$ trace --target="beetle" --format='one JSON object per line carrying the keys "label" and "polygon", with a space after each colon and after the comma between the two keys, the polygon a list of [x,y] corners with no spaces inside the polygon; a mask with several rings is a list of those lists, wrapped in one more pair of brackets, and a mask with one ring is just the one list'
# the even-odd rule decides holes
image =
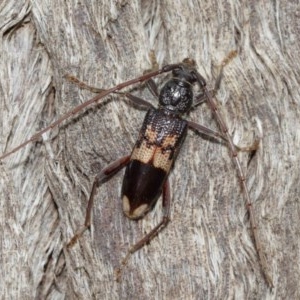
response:
{"label": "beetle", "polygon": [[[122,93],[135,104],[147,107],[148,111],[146,115],[137,140],[131,154],[116,160],[103,169],[94,179],[88,202],[84,227],[78,230],[68,244],[70,248],[91,224],[91,213],[96,192],[99,185],[124,167],[126,167],[122,188],[122,201],[124,214],[129,218],[134,220],[142,218],[148,211],[152,209],[161,193],[163,200],[163,216],[161,221],[145,236],[129,249],[118,272],[120,275],[122,267],[126,265],[130,255],[148,243],[168,224],[170,217],[170,189],[168,176],[187,133],[187,129],[192,129],[199,133],[222,139],[228,143],[244,192],[252,229],[254,242],[263,274],[268,286],[273,287],[272,280],[268,273],[266,260],[261,248],[261,244],[257,230],[255,217],[246,183],[246,179],[238,158],[238,149],[234,144],[222,117],[210,91],[206,87],[206,82],[196,69],[193,59],[185,59],[182,63],[167,65],[158,70],[143,75],[135,79],[127,81],[109,89],[100,91],[99,95],[79,105],[42,130],[35,134],[31,138],[0,157],[1,160],[22,148],[29,143],[38,139],[42,134],[58,125],[71,116],[76,114],[89,105],[98,101],[111,93],[118,93],[122,89],[135,83],[146,82],[151,91],[159,100],[159,107],[155,108],[148,102],[129,93]],[[197,106],[206,100],[220,128],[221,133],[214,131],[199,124],[186,120],[182,116],[188,112],[193,106]],[[166,72],[172,72],[172,78],[167,81],[159,93],[156,85],[152,79],[153,77]],[[197,83],[202,91],[197,95],[193,96],[193,86]],[[221,70],[217,83],[220,79],[222,74]]]}

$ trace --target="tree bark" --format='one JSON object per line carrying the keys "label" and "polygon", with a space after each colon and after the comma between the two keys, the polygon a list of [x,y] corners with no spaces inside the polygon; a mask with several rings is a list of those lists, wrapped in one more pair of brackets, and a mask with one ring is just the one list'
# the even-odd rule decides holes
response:
{"label": "tree bark", "polygon": [[[0,165],[1,299],[299,299],[300,256],[299,145],[299,38],[300,30],[296,2],[248,1],[123,1],[53,1],[3,0],[0,9],[1,50],[0,69],[0,153],[6,152],[21,143],[71,109],[94,96],[90,91],[83,90],[63,77],[70,74],[91,85],[105,89],[138,76],[151,67],[150,52],[154,53],[159,66],[179,62],[188,56],[197,62],[199,72],[207,79],[208,89],[213,89],[222,63],[233,50],[238,54],[227,62],[216,99],[235,143],[241,146],[250,145],[259,138],[259,146],[256,151],[239,153],[256,216],[258,229],[274,285],[271,291],[264,280],[254,246],[243,192],[229,150],[223,144],[190,132],[187,137],[170,176],[171,190],[171,222],[151,243],[132,255],[118,283],[115,273],[130,246],[152,229],[162,218],[161,197],[153,210],[137,223],[123,216],[120,194],[123,170],[99,187],[93,210],[93,224],[71,249],[64,247],[84,222],[86,208],[94,176],[109,163],[131,152],[145,113],[120,96],[112,95],[74,116],[46,135],[3,160]],[[218,126],[208,106],[204,104],[190,112],[186,118],[216,130]],[[156,105],[156,101],[141,84],[135,86],[134,93]],[[167,76],[159,76],[156,83],[162,84]]]}

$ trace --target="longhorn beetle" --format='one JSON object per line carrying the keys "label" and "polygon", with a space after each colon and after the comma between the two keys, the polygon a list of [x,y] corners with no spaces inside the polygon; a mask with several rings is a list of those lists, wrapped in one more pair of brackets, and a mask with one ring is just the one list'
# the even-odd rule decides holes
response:
{"label": "longhorn beetle", "polygon": [[[89,105],[98,101],[111,93],[121,93],[120,90],[128,86],[141,82],[146,82],[151,91],[159,100],[159,107],[155,108],[148,102],[129,93],[122,93],[135,104],[148,107],[148,111],[146,115],[136,143],[131,154],[123,157],[108,165],[95,177],[89,199],[87,209],[84,227],[75,234],[67,246],[71,246],[91,224],[91,212],[95,195],[97,188],[102,181],[110,177],[122,168],[126,166],[122,189],[123,212],[129,219],[140,219],[154,206],[161,192],[163,199],[163,217],[159,224],[155,227],[143,238],[131,247],[122,263],[123,267],[131,254],[141,248],[160,232],[168,224],[170,217],[170,191],[168,176],[189,127],[199,133],[223,139],[228,143],[244,192],[252,230],[254,242],[263,275],[268,285],[272,287],[272,280],[267,271],[267,265],[264,254],[261,249],[261,244],[257,230],[255,218],[252,205],[246,183],[246,179],[238,158],[237,148],[233,142],[227,127],[211,94],[206,87],[206,82],[196,69],[194,60],[186,59],[181,63],[166,65],[158,70],[150,72],[139,77],[125,82],[106,90],[101,90],[97,96],[79,105],[61,117],[56,121],[34,135],[28,140],[1,156],[0,161],[31,142],[37,140],[42,134],[58,125],[71,116],[76,114]],[[190,110],[194,106],[203,102],[207,102],[221,130],[219,133],[193,122],[183,119],[182,115]],[[162,88],[160,94],[152,78],[165,72],[172,72],[173,77]],[[193,86],[196,82],[203,92],[193,97]]]}

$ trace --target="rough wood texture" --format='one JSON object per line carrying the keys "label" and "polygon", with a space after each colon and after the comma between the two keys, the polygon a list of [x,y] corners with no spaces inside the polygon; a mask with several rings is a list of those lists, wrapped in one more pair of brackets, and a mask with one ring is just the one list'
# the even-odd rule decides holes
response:
{"label": "rough wood texture", "polygon": [[[92,97],[91,93],[80,89],[63,78],[67,72],[92,85],[105,88],[135,77],[150,68],[149,51],[153,49],[160,65],[181,61],[185,56],[196,59],[201,74],[206,77],[210,87],[214,86],[220,64],[230,51],[237,50],[239,54],[227,65],[217,98],[235,142],[240,145],[250,145],[255,138],[260,138],[260,147],[251,159],[248,153],[240,153],[240,159],[247,175],[251,198],[254,202],[259,230],[275,287],[271,292],[264,282],[253,245],[242,192],[227,148],[190,132],[171,175],[172,195],[171,223],[158,237],[132,257],[119,283],[115,281],[114,271],[126,253],[128,247],[160,221],[161,203],[140,222],[127,220],[122,213],[120,198],[122,172],[100,187],[95,205],[92,230],[86,233],[74,247],[66,251],[63,247],[83,222],[93,177],[106,164],[130,152],[145,113],[112,95],[105,103],[88,109],[51,132],[51,138],[44,142],[34,143],[4,160],[0,166],[0,231],[1,299],[299,299],[300,256],[299,141],[299,37],[300,33],[297,1],[242,1],[62,1],[4,1],[0,4],[0,73],[0,153],[4,152],[23,141],[70,109]],[[189,115],[190,119],[217,129],[208,106],[203,105]]]}

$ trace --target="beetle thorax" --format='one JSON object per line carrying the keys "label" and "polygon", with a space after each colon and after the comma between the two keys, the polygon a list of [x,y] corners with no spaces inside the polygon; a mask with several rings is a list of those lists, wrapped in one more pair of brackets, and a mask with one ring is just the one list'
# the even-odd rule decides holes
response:
{"label": "beetle thorax", "polygon": [[193,100],[193,93],[192,86],[189,82],[183,81],[177,78],[173,78],[166,83],[162,89],[159,98],[159,103],[162,108],[176,114],[182,114],[186,112],[191,108]]}

